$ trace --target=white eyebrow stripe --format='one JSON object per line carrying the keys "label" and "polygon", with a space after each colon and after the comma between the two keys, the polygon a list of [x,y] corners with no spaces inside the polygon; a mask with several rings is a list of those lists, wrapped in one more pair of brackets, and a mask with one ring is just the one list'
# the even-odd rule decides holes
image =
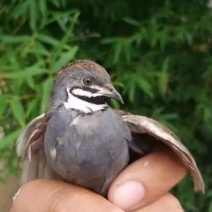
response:
{"label": "white eyebrow stripe", "polygon": [[93,97],[104,96],[102,94],[98,93],[93,93],[89,91],[84,90],[79,88],[76,88],[72,90],[72,93],[77,96],[84,96],[89,98]]}
{"label": "white eyebrow stripe", "polygon": [[101,89],[102,91],[102,87],[101,87],[97,85],[92,85],[90,86],[92,89],[96,89],[100,91]]}

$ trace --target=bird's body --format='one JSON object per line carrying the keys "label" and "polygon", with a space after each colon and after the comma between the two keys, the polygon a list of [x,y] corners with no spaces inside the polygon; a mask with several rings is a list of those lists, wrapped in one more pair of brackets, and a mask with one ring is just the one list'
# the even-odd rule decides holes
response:
{"label": "bird's body", "polygon": [[107,104],[108,98],[115,98],[122,101],[120,94],[115,90],[105,69],[94,62],[85,60],[72,63],[64,68],[57,76],[54,83],[52,95],[47,108],[46,117],[48,119],[47,126],[44,138],[44,148],[47,159],[53,170],[64,180],[90,189],[102,195],[106,196],[109,185],[122,169],[128,164],[129,158],[129,147],[128,143],[131,142],[131,133],[129,128],[123,118],[116,114]]}
{"label": "bird's body", "polygon": [[129,159],[129,155],[128,144],[131,140],[131,134],[129,128],[122,118],[115,113],[112,109],[108,107],[105,109],[86,114],[76,110],[71,109],[67,110],[63,105],[49,120],[47,126],[44,143],[45,152],[48,160],[55,172],[59,174],[61,178],[67,181],[90,189],[105,196],[111,182],[128,163]]}
{"label": "bird's body", "polygon": [[123,103],[122,97],[113,86],[109,76],[105,69],[93,61],[87,60],[79,60],[71,63],[63,67],[58,73],[55,79],[51,95],[45,115],[39,117],[31,122],[20,136],[17,149],[19,155],[25,156],[28,160],[25,164],[22,181],[24,183],[37,178],[51,178],[63,180],[85,187],[105,196],[111,183],[128,163],[129,159],[129,148],[134,157],[137,153],[141,156],[148,153],[152,150],[152,145],[158,146],[163,143],[170,147],[190,171],[194,179],[195,189],[204,191],[204,183],[195,161],[190,153],[175,135],[167,128],[155,121],[149,118],[141,116],[129,115],[125,112],[116,112],[107,105],[107,101],[111,98],[116,99]]}

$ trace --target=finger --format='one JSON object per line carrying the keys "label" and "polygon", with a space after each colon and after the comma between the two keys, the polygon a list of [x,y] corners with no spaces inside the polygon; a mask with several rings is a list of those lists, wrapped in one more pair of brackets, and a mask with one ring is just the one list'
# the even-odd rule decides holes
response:
{"label": "finger", "polygon": [[181,205],[177,199],[177,198],[172,195],[173,194],[167,193],[167,194],[159,198],[159,199],[152,203],[148,205],[143,208],[141,208],[133,212],[162,212],[166,211],[177,212],[182,212],[184,211]]}
{"label": "finger", "polygon": [[136,161],[130,165],[124,170],[120,174],[115,180],[110,187],[108,197],[111,202],[117,205],[125,210],[130,210],[139,208],[144,206],[156,200],[165,194],[174,186],[186,176],[187,170],[174,153],[170,151],[170,149],[165,148],[161,150],[147,155]]}
{"label": "finger", "polygon": [[50,180],[35,180],[25,185],[19,192],[19,193],[14,200],[11,211],[12,212],[47,212],[58,211],[56,212],[77,211],[86,212],[101,211],[106,212],[110,211],[115,212],[123,212],[121,209],[115,206],[104,198],[103,197],[83,188],[77,186],[62,182]]}

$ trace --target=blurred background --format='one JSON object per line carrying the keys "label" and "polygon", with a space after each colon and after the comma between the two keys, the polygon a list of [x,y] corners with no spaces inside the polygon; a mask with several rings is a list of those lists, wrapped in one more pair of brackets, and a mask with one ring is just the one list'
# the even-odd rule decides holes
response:
{"label": "blurred background", "polygon": [[124,97],[125,105],[120,105],[116,102],[111,102],[112,107],[125,109],[131,112],[148,116],[161,122],[170,128],[179,136],[195,157],[202,173],[206,184],[206,195],[194,194],[190,176],[173,191],[180,200],[186,212],[212,212],[212,156],[210,152],[212,136],[212,1],[198,0],[180,0],[176,1],[172,0],[109,0],[105,1],[99,0],[0,0],[0,6],[0,145],[0,192],[5,199],[0,201],[0,209],[8,197],[5,192],[14,192],[17,185],[19,172],[18,161],[15,151],[16,146],[15,141],[21,130],[31,119],[44,112],[49,96],[54,76],[63,65],[75,59],[86,58],[94,60],[105,67],[109,72],[116,87]]}

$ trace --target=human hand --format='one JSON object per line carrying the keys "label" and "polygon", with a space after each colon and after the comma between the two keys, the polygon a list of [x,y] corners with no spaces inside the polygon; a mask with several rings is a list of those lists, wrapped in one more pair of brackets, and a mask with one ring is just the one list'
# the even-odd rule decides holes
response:
{"label": "human hand", "polygon": [[54,212],[77,211],[84,212],[95,211],[102,211],[121,212],[125,211],[146,212],[155,212],[166,211],[179,212],[183,211],[178,200],[167,192],[186,175],[187,170],[172,152],[171,152],[164,149],[160,151],[152,153],[136,161],[123,170],[117,178],[113,182],[109,189],[108,196],[109,201],[99,195],[78,186],[58,181],[41,179],[33,181],[23,187],[15,199],[12,206],[11,212],[38,212],[40,211],[45,212],[56,211]]}

